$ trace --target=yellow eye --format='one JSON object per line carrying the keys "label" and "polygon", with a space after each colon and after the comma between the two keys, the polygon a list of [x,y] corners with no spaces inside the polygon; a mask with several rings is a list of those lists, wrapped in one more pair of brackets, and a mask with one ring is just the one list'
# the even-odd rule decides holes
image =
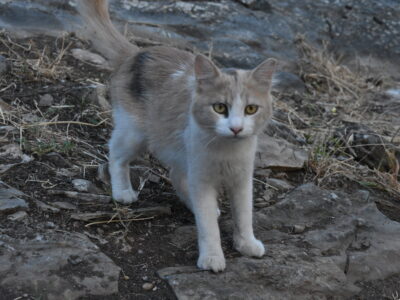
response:
{"label": "yellow eye", "polygon": [[213,104],[213,106],[212,106],[215,112],[219,114],[226,114],[227,112],[227,106],[225,104],[221,103],[215,103],[217,104]]}
{"label": "yellow eye", "polygon": [[245,112],[247,115],[251,115],[256,113],[258,110],[258,106],[256,105],[247,105],[245,108]]}

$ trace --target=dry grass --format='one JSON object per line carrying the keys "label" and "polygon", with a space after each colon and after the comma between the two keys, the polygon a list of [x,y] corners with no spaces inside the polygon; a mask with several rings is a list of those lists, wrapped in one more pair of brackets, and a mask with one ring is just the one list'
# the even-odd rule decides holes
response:
{"label": "dry grass", "polygon": [[[335,134],[340,126],[341,120],[349,118],[349,114],[353,117],[358,114],[357,122],[363,123],[367,118],[365,112],[356,112],[362,104],[364,99],[370,93],[378,93],[380,88],[364,75],[360,73],[356,73],[341,63],[340,58],[335,58],[328,50],[328,45],[324,44],[322,48],[315,47],[306,42],[304,38],[299,36],[296,44],[302,56],[300,60],[301,76],[305,82],[309,93],[309,102],[320,101],[327,103],[334,101],[329,122],[320,117],[316,116],[308,119],[309,122],[325,124],[324,128],[311,127],[303,132],[311,137],[312,143],[308,165],[308,169],[313,175],[313,179],[320,185],[326,186],[340,178],[345,178],[370,188],[375,188],[386,191],[400,199],[399,163],[395,156],[400,154],[400,147],[390,144],[396,141],[398,131],[394,130],[393,135],[389,136],[378,132],[384,132],[388,128],[393,127],[383,121],[379,125],[375,125],[373,129],[381,139],[381,143],[373,144],[364,144],[354,145],[346,141],[335,139]],[[355,160],[355,150],[358,146],[367,149],[377,147],[384,149],[382,155],[385,159],[389,167],[385,170],[379,167],[369,168],[363,162]],[[336,113],[336,107],[344,107],[346,115],[342,116]]]}
{"label": "dry grass", "polygon": [[341,98],[338,96],[350,96],[358,100],[365,92],[377,88],[371,83],[367,83],[366,78],[364,75],[356,73],[342,64],[340,58],[336,58],[329,52],[327,44],[323,44],[322,48],[317,48],[308,43],[303,36],[298,36],[296,40],[297,47],[302,55],[300,62],[301,70],[300,74],[304,80],[309,86],[309,90],[312,90],[318,93],[327,94],[332,97]]}

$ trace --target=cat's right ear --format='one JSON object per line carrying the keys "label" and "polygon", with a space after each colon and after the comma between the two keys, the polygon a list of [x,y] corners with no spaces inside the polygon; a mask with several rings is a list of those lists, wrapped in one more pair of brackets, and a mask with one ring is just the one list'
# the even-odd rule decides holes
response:
{"label": "cat's right ear", "polygon": [[197,81],[210,80],[217,78],[220,74],[220,72],[218,69],[211,60],[200,54],[195,57],[194,67],[195,75]]}
{"label": "cat's right ear", "polygon": [[272,58],[268,59],[263,62],[253,70],[251,72],[251,76],[257,83],[261,85],[265,88],[270,89],[270,88],[272,84],[272,79],[277,67],[278,62],[275,59]]}

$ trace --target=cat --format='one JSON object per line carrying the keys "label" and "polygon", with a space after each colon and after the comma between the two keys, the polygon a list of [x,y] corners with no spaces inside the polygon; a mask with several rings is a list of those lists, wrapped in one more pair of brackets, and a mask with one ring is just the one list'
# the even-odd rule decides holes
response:
{"label": "cat", "polygon": [[179,197],[194,214],[198,233],[199,258],[196,264],[199,268],[216,272],[223,271],[226,265],[221,243],[218,221],[219,213],[217,200],[219,188],[224,187],[231,202],[233,222],[233,239],[235,249],[245,256],[262,257],[265,251],[263,243],[254,237],[252,221],[252,179],[258,136],[263,130],[272,114],[271,83],[278,62],[270,57],[252,70],[230,69],[220,69],[208,58],[200,54],[194,54],[171,47],[158,46],[140,49],[118,32],[111,22],[106,0],[84,0],[78,1],[78,10],[86,24],[88,35],[95,49],[106,57],[114,69],[110,84],[110,94],[112,99],[114,127],[109,144],[109,169],[111,177],[113,200],[127,205],[137,200],[137,192],[132,188],[129,176],[129,163],[145,150],[149,150],[165,165],[170,168],[171,181]]}

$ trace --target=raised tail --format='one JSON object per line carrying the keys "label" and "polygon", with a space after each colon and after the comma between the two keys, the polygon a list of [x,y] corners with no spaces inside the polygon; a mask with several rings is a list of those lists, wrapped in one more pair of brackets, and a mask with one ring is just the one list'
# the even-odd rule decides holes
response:
{"label": "raised tail", "polygon": [[86,33],[86,37],[92,42],[95,49],[107,58],[113,68],[122,63],[125,58],[131,56],[140,49],[137,46],[131,43],[115,28],[110,19],[108,8],[108,0],[77,0],[79,14],[81,15],[85,23],[87,29]]}

